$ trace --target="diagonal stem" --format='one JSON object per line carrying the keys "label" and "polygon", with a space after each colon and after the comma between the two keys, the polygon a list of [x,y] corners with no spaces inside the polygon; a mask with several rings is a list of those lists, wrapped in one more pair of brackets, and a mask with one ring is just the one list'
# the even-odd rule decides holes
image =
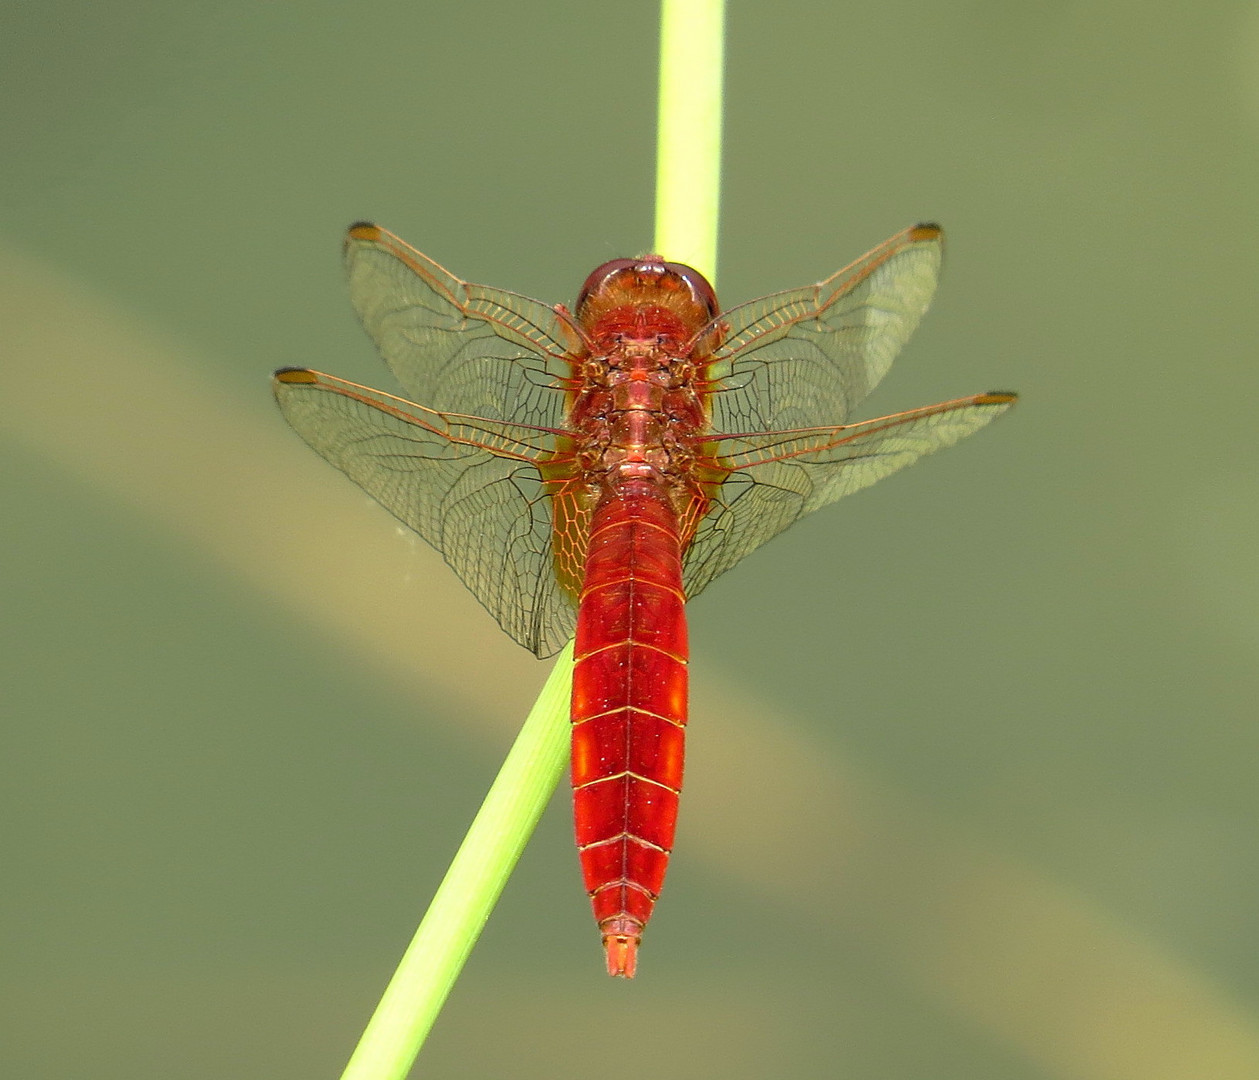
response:
{"label": "diagonal stem", "polygon": [[343,1074],[342,1080],[404,1080],[520,855],[558,783],[568,757],[568,713],[573,649],[570,643],[559,657],[404,955]]}

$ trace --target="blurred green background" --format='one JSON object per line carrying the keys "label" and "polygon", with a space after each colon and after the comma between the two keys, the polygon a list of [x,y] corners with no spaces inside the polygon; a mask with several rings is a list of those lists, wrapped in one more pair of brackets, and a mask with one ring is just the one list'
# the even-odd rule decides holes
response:
{"label": "blurred green background", "polygon": [[[1256,848],[1259,549],[1256,178],[1259,149],[1259,8],[1241,3],[781,3],[731,3],[720,291],[726,304],[818,279],[916,219],[942,220],[951,240],[937,305],[863,416],[1007,386],[1025,397],[995,428],[797,526],[719,582],[692,606],[693,730],[677,854],[633,984],[608,980],[580,880],[562,791],[525,856],[414,1072],[438,1077],[1248,1080],[1259,1077],[1259,852]],[[178,4],[52,0],[0,7],[0,486],[4,775],[0,1075],[76,1079],[337,1076],[546,671],[501,634],[433,555],[298,442],[269,404],[269,371],[297,363],[394,390],[348,307],[337,250],[345,224],[373,218],[464,277],[567,303],[593,265],[651,246],[656,5],[563,3]]]}

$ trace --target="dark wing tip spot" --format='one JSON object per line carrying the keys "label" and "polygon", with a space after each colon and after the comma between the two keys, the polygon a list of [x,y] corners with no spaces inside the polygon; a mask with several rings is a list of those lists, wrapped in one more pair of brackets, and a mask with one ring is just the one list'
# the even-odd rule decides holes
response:
{"label": "dark wing tip spot", "polygon": [[278,369],[273,376],[274,380],[280,383],[289,384],[308,385],[315,384],[318,380],[316,373],[307,369],[290,367]]}
{"label": "dark wing tip spot", "polygon": [[979,397],[976,403],[983,405],[1010,404],[1017,401],[1019,396],[1017,393],[1010,391],[990,391]]}
{"label": "dark wing tip spot", "polygon": [[367,221],[357,221],[349,226],[347,230],[347,239],[353,239],[369,241],[375,241],[379,239],[381,231],[380,227],[374,223]]}
{"label": "dark wing tip spot", "polygon": [[912,242],[923,242],[941,238],[943,231],[942,226],[934,222],[923,222],[915,225],[909,231],[909,237]]}

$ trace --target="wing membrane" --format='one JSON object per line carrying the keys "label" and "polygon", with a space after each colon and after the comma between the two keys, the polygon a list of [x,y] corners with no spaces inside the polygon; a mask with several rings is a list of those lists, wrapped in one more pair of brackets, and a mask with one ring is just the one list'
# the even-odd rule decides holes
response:
{"label": "wing membrane", "polygon": [[731,474],[721,486],[712,508],[702,521],[684,558],[684,581],[688,597],[698,594],[714,578],[806,514],[865,487],[936,450],[948,447],[983,427],[1010,408],[1017,398],[1013,393],[993,392],[846,426],[714,437],[705,446],[717,446],[716,457]]}
{"label": "wing membrane", "polygon": [[572,635],[576,610],[558,586],[553,566],[550,500],[545,496],[538,464],[548,462],[555,471],[552,431],[485,418],[436,412],[334,377],[302,369],[278,371],[272,386],[284,417],[310,446],[433,546],[512,638],[543,658],[559,650]]}
{"label": "wing membrane", "polygon": [[562,424],[563,397],[560,382],[571,371],[564,359],[578,343],[577,335],[553,308],[514,293],[464,282],[383,228],[362,223],[351,228],[345,242],[345,258],[354,308],[399,382],[412,398],[434,409],[551,427]]}
{"label": "wing membrane", "polygon": [[943,233],[937,225],[919,225],[905,230],[818,285],[773,294],[732,308],[717,319],[728,327],[724,342],[715,354],[708,376],[721,381],[711,397],[714,428],[719,431],[764,431],[841,424],[884,376],[893,359],[920,322],[934,294],[942,259]]}
{"label": "wing membrane", "polygon": [[[556,448],[573,446],[564,415],[565,396],[587,345],[567,314],[520,295],[464,282],[380,227],[363,223],[349,229],[345,255],[354,307],[394,374],[419,405],[317,372],[293,369],[276,373],[275,394],[288,421],[312,447],[434,546],[511,637],[540,656],[552,655],[570,638],[575,621],[576,540],[562,554],[558,583],[553,515],[562,516],[566,535],[584,527],[579,476]],[[704,371],[715,433],[694,436],[695,449],[708,468],[713,501],[683,559],[688,596],[803,516],[983,427],[1013,403],[1015,395],[993,392],[848,426],[842,422],[880,380],[930,305],[941,265],[943,237],[937,225],[907,229],[818,285],[771,295],[731,309],[698,336],[720,329],[724,337]]]}

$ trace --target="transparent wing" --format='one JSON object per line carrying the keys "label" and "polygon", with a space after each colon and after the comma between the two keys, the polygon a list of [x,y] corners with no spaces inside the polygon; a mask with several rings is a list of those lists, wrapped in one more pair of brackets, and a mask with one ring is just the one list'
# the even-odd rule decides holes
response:
{"label": "transparent wing", "polygon": [[758,434],[719,436],[703,444],[705,454],[712,453],[729,476],[719,488],[711,510],[700,522],[684,558],[684,582],[688,598],[698,594],[709,582],[804,515],[871,484],[934,451],[949,446],[991,422],[1014,405],[1016,394],[992,392],[851,425]]}
{"label": "transparent wing", "polygon": [[724,342],[716,352],[708,377],[720,381],[710,398],[715,430],[747,432],[818,427],[842,423],[885,375],[893,359],[920,322],[934,294],[942,259],[943,233],[937,225],[920,225],[907,229],[818,285],[774,294],[732,308],[717,319],[729,327]]}
{"label": "transparent wing", "polygon": [[310,446],[439,551],[454,571],[512,638],[542,658],[559,650],[573,634],[576,609],[557,584],[552,556],[550,499],[546,497],[539,468],[543,463],[555,474],[554,432],[488,418],[439,413],[328,375],[302,369],[277,371],[272,387],[284,417]]}
{"label": "transparent wing", "polygon": [[386,230],[368,223],[351,227],[344,246],[352,302],[364,326],[401,385],[411,397],[429,408],[556,428],[562,423],[563,396],[559,382],[570,370],[563,358],[579,343],[575,333],[553,308],[518,294],[464,282]]}

